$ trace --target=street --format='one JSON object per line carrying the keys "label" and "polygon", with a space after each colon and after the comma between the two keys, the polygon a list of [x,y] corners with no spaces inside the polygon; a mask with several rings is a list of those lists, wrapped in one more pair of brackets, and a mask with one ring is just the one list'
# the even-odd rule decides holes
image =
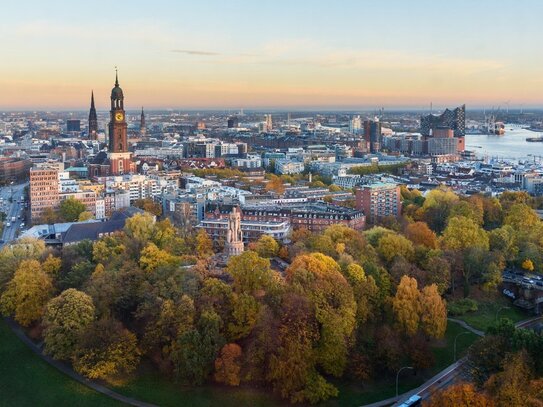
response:
{"label": "street", "polygon": [[[20,202],[20,201],[24,194],[24,189],[29,183],[25,183],[23,184],[16,184],[0,188],[0,197],[2,201],[0,208],[1,211],[6,213],[6,218],[4,222],[4,228],[2,234],[2,241],[0,244],[1,248],[5,243],[15,239],[20,228],[21,223],[24,222],[25,204]],[[16,221],[12,221],[14,217]]]}

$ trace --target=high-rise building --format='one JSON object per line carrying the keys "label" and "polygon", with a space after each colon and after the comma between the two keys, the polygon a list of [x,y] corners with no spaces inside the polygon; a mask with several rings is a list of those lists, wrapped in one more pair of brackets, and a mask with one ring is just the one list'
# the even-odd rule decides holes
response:
{"label": "high-rise building", "polygon": [[97,140],[98,124],[97,115],[95,107],[94,97],[93,90],[91,93],[91,105],[89,113],[88,126],[88,138],[91,140]]}
{"label": "high-rise building", "polygon": [[362,211],[371,224],[386,216],[391,216],[398,217],[401,213],[401,202],[400,189],[399,185],[386,183],[377,183],[373,184],[365,185],[360,188],[356,189],[355,199],[356,205],[356,209]]}
{"label": "high-rise building", "polygon": [[465,137],[465,104],[452,110],[446,109],[442,114],[438,115],[431,114],[421,117],[420,131],[423,136],[431,136],[436,128],[447,128],[453,130],[454,134],[454,137]]}
{"label": "high-rise building", "polygon": [[377,117],[373,120],[368,120],[364,121],[364,138],[368,146],[369,144],[369,149],[371,153],[376,153],[380,151],[381,147],[381,124]]}
{"label": "high-rise building", "polygon": [[237,116],[233,116],[227,119],[227,126],[229,129],[232,128],[238,128],[239,126],[239,120]]}
{"label": "high-rise building", "polygon": [[362,121],[359,114],[356,116],[352,117],[349,124],[349,132],[353,134],[358,134],[361,132],[362,128]]}
{"label": "high-rise building", "polygon": [[265,127],[267,132],[270,132],[273,128],[272,116],[271,114],[267,114],[266,116]]}
{"label": "high-rise building", "polygon": [[140,119],[140,135],[141,137],[145,137],[146,133],[146,125],[144,111],[142,106],[141,114]]}
{"label": "high-rise building", "polygon": [[31,218],[33,222],[42,216],[46,208],[54,209],[57,208],[60,202],[60,189],[59,184],[58,169],[54,168],[34,168],[30,170],[30,200]]}
{"label": "high-rise building", "polygon": [[76,119],[68,119],[67,122],[67,132],[79,132],[81,129],[81,125],[80,120]]}

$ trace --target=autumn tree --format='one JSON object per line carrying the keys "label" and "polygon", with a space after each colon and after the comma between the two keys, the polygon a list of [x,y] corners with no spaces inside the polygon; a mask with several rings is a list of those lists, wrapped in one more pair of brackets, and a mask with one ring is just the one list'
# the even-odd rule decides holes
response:
{"label": "autumn tree", "polygon": [[442,232],[446,225],[447,220],[454,205],[459,201],[459,197],[452,191],[446,188],[435,188],[427,194],[422,207],[422,216],[430,228],[437,233]]}
{"label": "autumn tree", "polygon": [[240,255],[231,257],[228,262],[227,271],[232,277],[234,281],[233,285],[235,291],[242,293],[247,293],[253,295],[261,295],[271,285],[273,278],[269,260],[261,257],[256,252],[250,251],[246,251]]}
{"label": "autumn tree", "polygon": [[79,373],[91,379],[99,379],[109,381],[113,380],[121,375],[131,373],[137,366],[140,359],[140,351],[137,345],[137,339],[135,335],[124,327],[120,322],[112,319],[101,319],[92,323],[81,333],[74,353],[73,362],[74,369]]}
{"label": "autumn tree", "polygon": [[271,382],[275,391],[282,397],[293,403],[304,402],[316,403],[337,395],[338,391],[334,386],[326,381],[318,372],[315,367],[316,361],[313,346],[318,337],[317,322],[311,305],[307,298],[293,293],[289,293],[284,297],[281,309],[281,320],[278,329],[278,342],[270,358],[269,367],[266,378]]}
{"label": "autumn tree", "polygon": [[298,256],[286,271],[287,281],[291,286],[308,297],[314,305],[316,318],[320,325],[319,341],[315,349],[317,361],[325,372],[339,377],[343,372],[347,363],[348,342],[355,325],[356,306],[352,289],[341,272],[337,263],[331,258],[319,253]]}
{"label": "autumn tree", "polygon": [[158,217],[162,216],[162,206],[157,202],[150,198],[145,198],[143,199],[139,199],[135,201],[134,202],[134,206],[139,208]]}
{"label": "autumn tree", "polygon": [[431,249],[437,248],[437,239],[436,235],[428,226],[425,222],[416,222],[408,225],[406,229],[406,237],[410,240],[417,245],[423,245]]}
{"label": "autumn tree", "polygon": [[440,295],[443,295],[449,287],[451,283],[451,266],[449,262],[444,258],[439,256],[431,256],[426,262],[424,266],[425,270],[427,271],[427,275],[426,279],[427,283],[436,285]]}
{"label": "autumn tree", "polygon": [[42,269],[51,279],[53,281],[57,278],[59,273],[61,269],[61,259],[58,257],[56,257],[51,254],[49,254],[47,258],[42,262]]}
{"label": "autumn tree", "polygon": [[485,388],[494,396],[498,406],[510,406],[521,407],[529,405],[528,401],[530,397],[528,390],[529,383],[533,376],[533,372],[529,355],[525,349],[516,353],[511,353],[506,356],[502,363],[502,371],[494,374],[489,379],[485,384]]}
{"label": "autumn tree", "polygon": [[240,383],[240,372],[241,368],[240,361],[242,354],[241,347],[235,343],[231,343],[224,345],[220,352],[219,356],[215,361],[215,373],[214,377],[217,382],[226,384],[232,386],[238,386]]}
{"label": "autumn tree", "polygon": [[6,289],[0,298],[0,306],[1,310],[4,315],[14,315],[16,321],[22,325],[27,326],[42,317],[45,307],[53,292],[53,288],[50,277],[42,270],[40,263],[36,260],[23,260],[20,264],[12,279],[8,284]]}
{"label": "autumn tree", "polygon": [[281,178],[275,175],[271,175],[265,187],[266,191],[272,191],[277,193],[278,194],[283,194],[285,190],[285,188],[283,182]]}
{"label": "autumn tree", "polygon": [[444,336],[447,324],[447,312],[445,302],[440,296],[436,285],[432,284],[423,288],[420,295],[420,308],[421,312],[420,325],[423,331],[427,336],[438,339],[442,338]]}
{"label": "autumn tree", "polygon": [[77,220],[79,222],[83,222],[88,220],[93,219],[94,215],[93,216],[92,212],[86,211],[84,211],[80,213]]}
{"label": "autumn tree", "polygon": [[540,220],[536,212],[526,204],[514,204],[507,212],[504,220],[504,224],[512,226],[516,230],[525,230],[538,224]]}
{"label": "autumn tree", "polygon": [[72,288],[64,291],[58,296],[49,301],[46,307],[43,319],[44,331],[45,352],[56,359],[70,360],[75,350],[79,336],[85,329],[95,319],[95,309],[91,296]]}
{"label": "autumn tree", "polygon": [[403,275],[398,286],[396,294],[392,301],[393,310],[396,320],[400,326],[409,336],[413,336],[418,331],[420,320],[420,309],[421,305],[420,298],[420,294],[417,285],[417,281],[413,278]]}
{"label": "autumn tree", "polygon": [[357,306],[356,317],[358,324],[362,325],[369,319],[373,317],[379,302],[379,291],[374,279],[372,276],[367,276],[364,270],[360,265],[354,263],[349,265],[348,264],[345,274],[347,280],[351,286]]}
{"label": "autumn tree", "polygon": [[489,239],[487,233],[471,219],[465,217],[459,216],[450,219],[444,232],[442,238],[442,243],[444,248],[452,250],[463,250],[467,248],[480,248],[486,250],[489,248]]}
{"label": "autumn tree", "polygon": [[199,258],[207,258],[213,255],[213,243],[209,236],[205,230],[206,229],[200,229],[197,234],[196,239],[196,252]]}
{"label": "autumn tree", "polygon": [[269,258],[277,256],[279,249],[279,245],[277,241],[273,237],[269,235],[262,235],[256,243],[256,251],[260,257]]}
{"label": "autumn tree", "polygon": [[529,259],[525,259],[522,263],[522,268],[525,270],[530,271],[530,272],[534,270],[534,266],[532,261]]}
{"label": "autumn tree", "polygon": [[394,234],[387,234],[380,239],[377,249],[379,253],[387,262],[391,262],[396,256],[401,256],[408,260],[412,260],[414,255],[414,249],[413,244],[411,241],[400,235]]}
{"label": "autumn tree", "polygon": [[13,275],[18,268],[20,263],[24,260],[39,260],[45,251],[45,244],[43,240],[32,238],[23,238],[4,246],[0,251],[0,292],[4,289],[6,284],[12,279]]}
{"label": "autumn tree", "polygon": [[72,197],[69,197],[61,202],[59,208],[59,213],[62,219],[66,222],[74,222],[78,221],[79,217],[82,213],[86,211],[86,206],[80,201]]}
{"label": "autumn tree", "polygon": [[458,383],[450,386],[445,389],[438,392],[432,396],[430,400],[423,403],[423,407],[494,407],[495,405],[492,399],[487,396],[483,393],[478,392],[472,383]]}

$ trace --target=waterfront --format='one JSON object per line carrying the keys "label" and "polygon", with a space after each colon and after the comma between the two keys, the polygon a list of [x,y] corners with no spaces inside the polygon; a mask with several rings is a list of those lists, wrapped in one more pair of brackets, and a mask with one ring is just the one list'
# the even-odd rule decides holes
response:
{"label": "waterfront", "polygon": [[541,136],[541,133],[518,127],[511,129],[510,125],[506,125],[506,133],[500,136],[496,135],[476,135],[474,134],[466,135],[466,149],[474,152],[479,158],[495,158],[517,160],[534,160],[533,155],[543,155],[543,143],[530,143],[525,140],[529,137],[536,137]]}

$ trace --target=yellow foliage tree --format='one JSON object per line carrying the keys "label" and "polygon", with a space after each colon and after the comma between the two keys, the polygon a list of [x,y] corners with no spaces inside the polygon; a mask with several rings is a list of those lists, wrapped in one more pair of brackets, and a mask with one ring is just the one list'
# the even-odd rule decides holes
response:
{"label": "yellow foliage tree", "polygon": [[51,279],[42,269],[40,263],[36,260],[23,260],[20,264],[11,281],[9,282],[6,290],[0,298],[0,307],[4,315],[14,315],[17,322],[24,326],[28,326],[34,321],[39,320],[43,315],[45,306],[51,297],[53,290]]}
{"label": "yellow foliage tree", "polygon": [[241,347],[233,342],[228,344],[224,345],[220,352],[220,356],[215,361],[215,379],[217,382],[226,384],[232,386],[238,386],[240,383],[240,374],[241,366],[240,359],[242,354]]}
{"label": "yellow foliage tree", "polygon": [[421,314],[421,318],[420,322],[422,330],[429,336],[438,339],[443,337],[445,333],[447,324],[447,313],[445,301],[440,297],[436,284],[432,284],[423,288],[420,296]]}
{"label": "yellow foliage tree", "polygon": [[522,268],[530,272],[534,270],[534,265],[531,259],[525,259],[522,264]]}
{"label": "yellow foliage tree", "polygon": [[423,407],[494,407],[495,405],[492,399],[487,396],[483,393],[478,393],[473,384],[463,383],[452,385],[432,396],[430,400],[423,403]]}
{"label": "yellow foliage tree", "polygon": [[392,301],[393,310],[396,320],[400,326],[409,336],[413,336],[418,331],[420,320],[420,294],[417,286],[417,282],[414,278],[404,275],[401,279],[395,296]]}

